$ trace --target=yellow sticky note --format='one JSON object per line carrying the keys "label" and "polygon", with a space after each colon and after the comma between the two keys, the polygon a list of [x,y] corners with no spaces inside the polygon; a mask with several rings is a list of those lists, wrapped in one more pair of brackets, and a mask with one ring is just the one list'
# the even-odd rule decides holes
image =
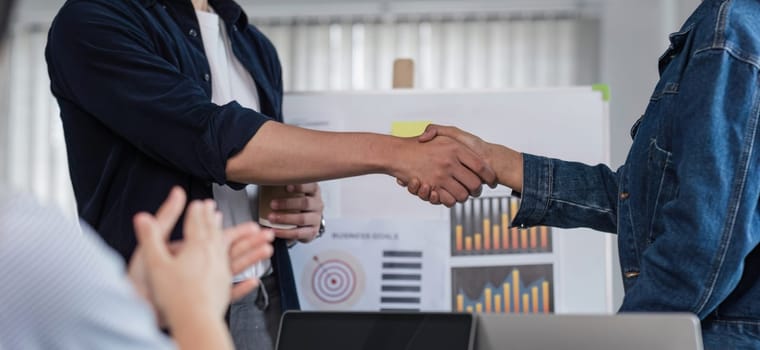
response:
{"label": "yellow sticky note", "polygon": [[424,131],[428,125],[432,123],[432,121],[398,121],[392,123],[391,135],[398,137],[415,137],[421,135]]}

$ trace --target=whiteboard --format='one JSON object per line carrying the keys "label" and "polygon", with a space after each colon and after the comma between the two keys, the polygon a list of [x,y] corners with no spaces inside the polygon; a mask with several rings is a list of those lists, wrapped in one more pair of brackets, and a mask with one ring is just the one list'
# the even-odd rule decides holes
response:
{"label": "whiteboard", "polygon": [[[320,130],[390,133],[392,122],[429,120],[437,124],[454,125],[473,133],[490,142],[502,144],[523,152],[583,162],[588,164],[609,163],[610,151],[608,107],[600,92],[587,86],[555,89],[414,91],[409,90],[350,92],[293,93],[286,95],[284,102],[285,119],[287,123]],[[453,302],[420,303],[424,305],[446,305],[443,309],[456,307],[456,288],[449,288],[452,276],[469,268],[480,267],[484,272],[493,266],[522,266],[548,264],[552,267],[552,313],[613,313],[621,299],[620,276],[615,254],[616,244],[614,236],[585,229],[562,230],[554,228],[551,233],[552,252],[537,254],[495,254],[479,256],[455,256],[451,244],[430,243],[431,248],[453,251],[439,268],[447,271],[446,276],[437,280],[442,286],[426,288],[443,288],[445,293],[432,293],[431,297],[448,299]],[[402,232],[400,221],[407,226],[410,220],[442,223],[438,227],[446,227],[452,217],[449,208],[429,205],[410,195],[387,175],[370,175],[323,183],[323,190],[326,203],[325,215],[328,220],[340,222],[343,233],[350,231],[350,224],[355,223],[357,232],[367,228],[361,222],[372,222],[393,232]],[[310,285],[307,279],[314,270],[304,271],[305,267],[325,250],[346,243],[331,239],[328,223],[328,235],[316,243],[296,246],[291,252],[300,293],[306,293]],[[353,241],[350,250],[360,258],[377,255],[375,246],[369,242],[363,245]],[[485,190],[484,196],[498,196],[508,194],[510,189]],[[438,236],[426,234],[425,239],[450,241],[448,232],[441,232]],[[371,295],[370,300],[383,299],[374,291],[359,291]],[[362,301],[363,309],[372,309],[366,301]],[[374,273],[363,278],[373,278],[382,274]],[[357,249],[366,250],[366,254],[357,254]]]}

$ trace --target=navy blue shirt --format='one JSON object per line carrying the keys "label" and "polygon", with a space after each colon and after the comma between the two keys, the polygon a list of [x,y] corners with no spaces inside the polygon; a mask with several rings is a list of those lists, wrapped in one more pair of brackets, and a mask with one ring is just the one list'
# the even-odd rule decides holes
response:
{"label": "navy blue shirt", "polygon": [[[236,57],[253,76],[260,99],[260,113],[243,107],[234,101],[221,107],[211,102],[211,77],[194,8],[190,0],[68,0],[58,14],[50,30],[46,52],[52,91],[60,106],[67,148],[70,172],[80,216],[100,233],[107,243],[128,260],[137,244],[131,218],[139,211],[155,212],[173,186],[182,186],[190,199],[212,198],[212,183],[225,184],[238,189],[244,185],[227,181],[225,173],[227,160],[240,151],[266,121],[282,121],[282,92],[281,68],[274,46],[260,31],[251,25],[239,5],[230,0],[211,0],[210,4],[224,21]],[[285,242],[277,240],[272,262],[280,281],[284,309],[298,308],[290,262]],[[173,240],[182,237],[179,225],[172,234]]]}

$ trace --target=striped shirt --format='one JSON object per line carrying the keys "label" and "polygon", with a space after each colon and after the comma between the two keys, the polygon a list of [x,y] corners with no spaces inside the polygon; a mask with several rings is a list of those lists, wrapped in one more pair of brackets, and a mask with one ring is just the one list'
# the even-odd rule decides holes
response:
{"label": "striped shirt", "polygon": [[12,193],[0,186],[0,350],[21,349],[27,350],[42,349],[174,349],[174,343],[159,331],[151,307],[137,295],[125,275],[125,268],[118,255],[110,249],[87,227],[80,228],[57,211],[43,208],[28,196]]}

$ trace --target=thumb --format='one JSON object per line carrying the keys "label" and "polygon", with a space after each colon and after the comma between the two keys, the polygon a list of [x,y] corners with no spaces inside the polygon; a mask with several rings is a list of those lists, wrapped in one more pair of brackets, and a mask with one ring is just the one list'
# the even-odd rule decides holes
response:
{"label": "thumb", "polygon": [[145,260],[149,266],[159,263],[164,263],[170,261],[171,257],[165,240],[161,231],[161,227],[154,217],[146,213],[138,213],[134,219],[134,224],[138,243],[145,255]]}
{"label": "thumb", "polygon": [[423,143],[427,142],[435,138],[438,134],[438,132],[437,125],[431,124],[426,127],[426,128],[422,135],[421,134],[418,138],[418,142]]}

